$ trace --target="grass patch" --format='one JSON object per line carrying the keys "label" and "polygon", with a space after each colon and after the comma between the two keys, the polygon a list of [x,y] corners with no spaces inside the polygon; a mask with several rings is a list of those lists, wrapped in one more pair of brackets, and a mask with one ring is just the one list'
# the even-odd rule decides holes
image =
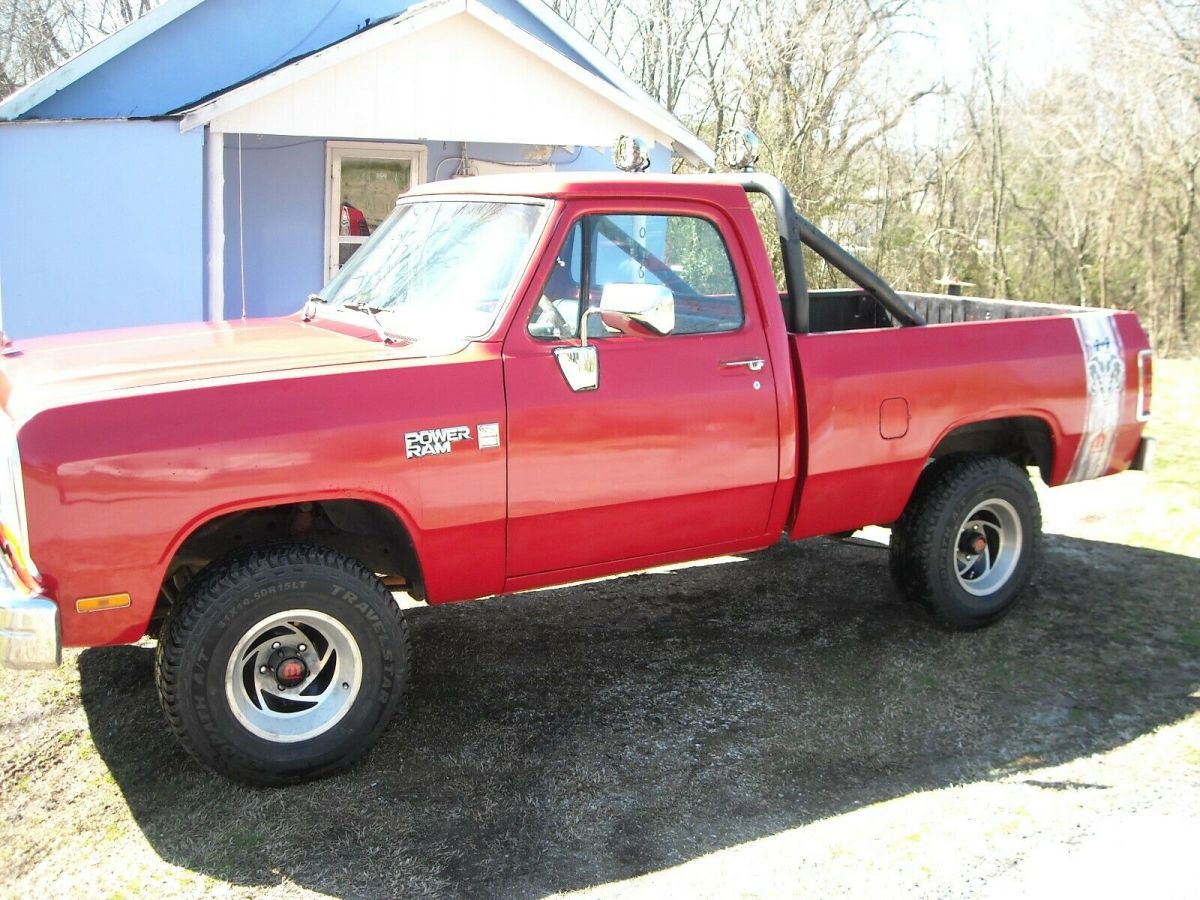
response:
{"label": "grass patch", "polygon": [[1200,651],[1200,621],[1186,628],[1181,633],[1179,639],[1180,644],[1189,649]]}
{"label": "grass patch", "polygon": [[1148,505],[1158,506],[1162,514],[1153,529],[1136,529],[1136,536],[1143,546],[1200,556],[1200,360],[1161,359],[1155,361],[1155,390],[1152,402],[1152,419],[1146,433],[1156,438],[1156,455]]}

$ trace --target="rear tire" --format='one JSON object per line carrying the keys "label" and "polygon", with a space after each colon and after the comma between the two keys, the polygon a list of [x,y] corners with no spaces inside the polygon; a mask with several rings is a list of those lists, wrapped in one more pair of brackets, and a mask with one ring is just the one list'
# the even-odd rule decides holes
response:
{"label": "rear tire", "polygon": [[257,785],[278,785],[326,776],[349,766],[372,746],[396,710],[407,684],[410,651],[407,626],[397,605],[378,577],[357,562],[329,549],[287,544],[249,550],[211,564],[186,590],[172,609],[157,648],[156,675],[160,701],[172,730],[192,757],[230,778]]}
{"label": "rear tire", "polygon": [[1016,603],[1033,570],[1040,544],[1041,524],[1040,505],[1026,471],[1006,458],[987,456],[956,456],[935,462],[926,469],[902,517],[893,525],[889,557],[891,575],[906,599],[924,606],[943,626],[955,630],[971,630],[991,624],[1006,615]]}

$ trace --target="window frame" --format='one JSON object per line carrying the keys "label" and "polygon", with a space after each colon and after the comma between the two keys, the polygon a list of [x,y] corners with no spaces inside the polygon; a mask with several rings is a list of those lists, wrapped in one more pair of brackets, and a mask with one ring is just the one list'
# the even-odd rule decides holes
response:
{"label": "window frame", "polygon": [[[562,239],[550,249],[554,258],[560,258],[560,252],[578,226],[582,243],[580,249],[579,320],[576,324],[577,330],[581,327],[584,313],[590,306],[592,279],[592,266],[597,247],[593,246],[598,238],[594,220],[600,217],[642,216],[648,217],[697,219],[704,222],[712,228],[724,251],[741,313],[741,322],[734,328],[694,332],[670,333],[664,337],[708,336],[739,333],[747,327],[752,319],[748,310],[744,285],[745,279],[739,272],[739,262],[720,223],[711,216],[697,211],[625,209],[601,209],[597,208],[580,212],[571,218],[562,232]],[[537,310],[536,300],[523,329],[527,337],[541,344],[579,339],[536,335],[529,329]],[[542,294],[553,268],[536,288],[538,295]],[[623,335],[609,334],[604,338],[614,338]]]}
{"label": "window frame", "polygon": [[328,284],[339,270],[340,246],[344,243],[364,243],[368,238],[360,237],[345,239],[340,235],[341,177],[341,166],[344,159],[409,161],[411,174],[410,188],[427,182],[427,147],[422,144],[351,141],[327,141],[325,167],[324,284]]}

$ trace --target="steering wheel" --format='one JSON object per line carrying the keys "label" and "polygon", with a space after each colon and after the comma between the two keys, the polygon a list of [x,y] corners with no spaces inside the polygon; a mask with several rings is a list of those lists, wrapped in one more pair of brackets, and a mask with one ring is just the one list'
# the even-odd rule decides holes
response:
{"label": "steering wheel", "polygon": [[570,333],[572,329],[570,324],[560,311],[548,297],[542,294],[537,303],[538,309],[544,314],[549,316],[551,327],[558,331],[559,337]]}

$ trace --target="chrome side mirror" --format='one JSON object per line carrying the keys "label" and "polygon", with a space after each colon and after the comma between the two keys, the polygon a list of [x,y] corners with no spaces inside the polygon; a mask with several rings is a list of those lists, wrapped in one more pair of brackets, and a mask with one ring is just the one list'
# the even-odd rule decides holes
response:
{"label": "chrome side mirror", "polygon": [[562,374],[572,392],[582,392],[598,389],[599,371],[598,355],[596,347],[587,343],[588,316],[601,314],[599,308],[589,308],[583,312],[580,323],[581,344],[577,347],[556,347],[553,352]]}
{"label": "chrome side mirror", "polygon": [[604,286],[599,306],[601,318],[605,325],[622,333],[632,335],[666,335],[672,332],[675,326],[674,296],[666,286],[640,283],[611,283]]}
{"label": "chrome side mirror", "polygon": [[555,348],[553,352],[561,372],[571,390],[577,392],[597,390],[599,380],[599,363],[596,345],[588,343],[588,318],[593,315],[599,316],[604,325],[623,334],[638,335],[667,335],[675,328],[674,295],[665,286],[636,283],[610,283],[603,288],[600,305],[585,310],[580,321],[580,346]]}
{"label": "chrome side mirror", "polygon": [[572,391],[577,392],[596,390],[598,386],[599,374],[597,349],[594,344],[575,347],[557,347],[553,352],[561,372]]}

